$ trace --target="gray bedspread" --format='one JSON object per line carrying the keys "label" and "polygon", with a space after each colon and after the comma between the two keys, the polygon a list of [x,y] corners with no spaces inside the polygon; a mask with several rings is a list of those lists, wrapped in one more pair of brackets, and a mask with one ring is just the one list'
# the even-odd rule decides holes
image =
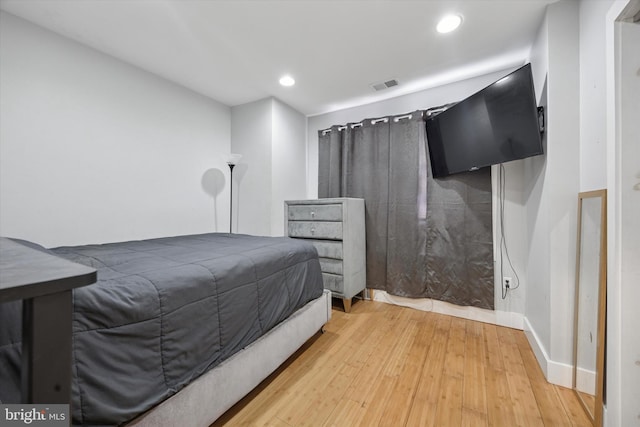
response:
{"label": "gray bedspread", "polygon": [[[316,251],[312,245],[296,239],[214,233],[111,244],[56,248],[50,251],[64,258],[97,268],[98,283],[74,291],[72,408],[74,425],[115,425],[128,421],[178,391],[191,381],[254,341],[306,303],[322,295],[322,279]],[[7,403],[19,396],[19,304],[0,304],[0,399]]]}

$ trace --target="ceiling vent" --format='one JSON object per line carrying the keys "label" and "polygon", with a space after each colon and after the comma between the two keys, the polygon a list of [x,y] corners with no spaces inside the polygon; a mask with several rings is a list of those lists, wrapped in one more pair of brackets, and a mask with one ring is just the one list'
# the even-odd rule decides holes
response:
{"label": "ceiling vent", "polygon": [[372,84],[370,85],[375,91],[379,91],[396,86],[398,85],[398,81],[395,79],[391,79],[389,80],[384,82]]}

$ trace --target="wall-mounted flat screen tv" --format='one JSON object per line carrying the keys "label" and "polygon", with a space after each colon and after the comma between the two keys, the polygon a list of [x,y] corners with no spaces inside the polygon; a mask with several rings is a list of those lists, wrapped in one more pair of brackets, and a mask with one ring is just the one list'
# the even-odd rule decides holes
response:
{"label": "wall-mounted flat screen tv", "polygon": [[541,131],[530,63],[520,68],[444,111],[426,120],[426,130],[433,177],[438,178],[457,173],[476,170],[491,165],[543,154]]}

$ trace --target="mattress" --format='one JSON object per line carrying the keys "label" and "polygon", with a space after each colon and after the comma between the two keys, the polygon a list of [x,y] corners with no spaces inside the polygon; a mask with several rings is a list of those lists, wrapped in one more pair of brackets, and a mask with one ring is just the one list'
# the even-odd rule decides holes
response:
{"label": "mattress", "polygon": [[[57,248],[49,251],[62,257],[98,269],[98,283],[74,290],[72,408],[74,425],[115,425],[128,421],[172,395],[201,375],[219,364],[266,333],[308,302],[320,296],[323,290],[321,272],[315,248],[303,240],[296,239],[213,233],[110,244]],[[6,403],[19,400],[20,316],[19,304],[1,304],[0,310],[0,399]]]}

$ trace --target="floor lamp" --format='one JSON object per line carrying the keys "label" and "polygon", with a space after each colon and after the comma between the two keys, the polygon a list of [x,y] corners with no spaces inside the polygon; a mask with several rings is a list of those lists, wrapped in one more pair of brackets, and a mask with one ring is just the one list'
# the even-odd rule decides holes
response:
{"label": "floor lamp", "polygon": [[232,206],[233,198],[232,196],[233,192],[233,170],[235,166],[240,160],[242,156],[241,154],[232,154],[234,153],[228,155],[227,163],[230,169],[230,227],[229,232],[232,233],[232,220],[233,204]]}

